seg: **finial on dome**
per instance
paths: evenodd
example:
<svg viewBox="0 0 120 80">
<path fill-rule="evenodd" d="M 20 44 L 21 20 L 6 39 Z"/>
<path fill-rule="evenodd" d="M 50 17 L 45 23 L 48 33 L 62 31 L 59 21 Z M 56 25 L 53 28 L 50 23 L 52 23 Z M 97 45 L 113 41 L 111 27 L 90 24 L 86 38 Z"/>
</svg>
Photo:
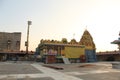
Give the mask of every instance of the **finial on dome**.
<svg viewBox="0 0 120 80">
<path fill-rule="evenodd" d="M 85 31 L 87 31 L 87 26 L 86 24 Z"/>
<path fill-rule="evenodd" d="M 73 40 L 75 37 L 75 32 L 73 35 Z"/>
<path fill-rule="evenodd" d="M 87 26 L 86 24 L 85 30 L 87 30 Z"/>
</svg>

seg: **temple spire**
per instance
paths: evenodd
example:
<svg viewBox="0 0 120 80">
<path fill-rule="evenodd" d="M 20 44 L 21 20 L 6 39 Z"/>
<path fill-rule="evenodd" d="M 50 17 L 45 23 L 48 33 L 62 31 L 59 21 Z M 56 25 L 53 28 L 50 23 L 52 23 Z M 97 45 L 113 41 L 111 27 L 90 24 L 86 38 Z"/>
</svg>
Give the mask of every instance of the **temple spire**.
<svg viewBox="0 0 120 80">
<path fill-rule="evenodd" d="M 85 45 L 86 47 L 86 49 L 96 49 L 93 39 L 91 35 L 88 30 L 85 30 L 83 34 L 81 39 L 80 40 L 79 44 L 81 45 Z"/>
</svg>

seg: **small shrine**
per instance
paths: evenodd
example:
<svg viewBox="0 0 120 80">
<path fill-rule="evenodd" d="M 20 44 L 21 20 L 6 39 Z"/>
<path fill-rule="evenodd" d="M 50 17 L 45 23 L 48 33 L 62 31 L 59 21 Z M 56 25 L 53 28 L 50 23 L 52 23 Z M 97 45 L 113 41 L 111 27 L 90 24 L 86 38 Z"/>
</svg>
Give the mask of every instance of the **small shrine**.
<svg viewBox="0 0 120 80">
<path fill-rule="evenodd" d="M 118 45 L 119 53 L 120 55 L 120 33 L 119 31 L 119 36 L 118 40 L 114 40 L 114 41 L 110 43 L 114 44 L 117 44 Z M 120 63 L 118 62 L 114 63 L 112 63 L 112 68 L 116 69 L 120 69 Z M 120 56 L 119 54 L 118 56 Z"/>
<path fill-rule="evenodd" d="M 118 40 L 114 40 L 114 41 L 110 43 L 112 44 L 117 44 L 118 46 L 119 52 L 120 50 L 120 33 L 119 31 L 119 36 Z"/>
</svg>

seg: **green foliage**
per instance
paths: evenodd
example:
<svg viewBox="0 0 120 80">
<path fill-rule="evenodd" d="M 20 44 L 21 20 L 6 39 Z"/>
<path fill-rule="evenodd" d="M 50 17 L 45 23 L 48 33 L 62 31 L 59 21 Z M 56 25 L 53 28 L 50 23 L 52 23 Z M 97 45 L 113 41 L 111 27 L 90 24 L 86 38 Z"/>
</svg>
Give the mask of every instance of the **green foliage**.
<svg viewBox="0 0 120 80">
<path fill-rule="evenodd" d="M 62 43 L 67 44 L 68 42 L 66 38 L 62 38 L 62 42 L 61 40 Z"/>
</svg>

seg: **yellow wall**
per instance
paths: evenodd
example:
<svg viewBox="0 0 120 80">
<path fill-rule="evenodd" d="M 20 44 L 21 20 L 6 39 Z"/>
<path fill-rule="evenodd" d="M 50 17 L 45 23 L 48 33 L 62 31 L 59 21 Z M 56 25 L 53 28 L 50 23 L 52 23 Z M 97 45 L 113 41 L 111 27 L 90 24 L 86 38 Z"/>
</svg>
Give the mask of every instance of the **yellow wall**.
<svg viewBox="0 0 120 80">
<path fill-rule="evenodd" d="M 64 50 L 65 56 L 65 57 L 70 58 L 80 58 L 80 55 L 84 55 L 85 53 L 85 48 L 77 47 L 65 47 L 65 52 Z"/>
<path fill-rule="evenodd" d="M 96 49 L 95 48 L 91 46 L 85 46 L 85 49 L 92 50 Z"/>
</svg>

